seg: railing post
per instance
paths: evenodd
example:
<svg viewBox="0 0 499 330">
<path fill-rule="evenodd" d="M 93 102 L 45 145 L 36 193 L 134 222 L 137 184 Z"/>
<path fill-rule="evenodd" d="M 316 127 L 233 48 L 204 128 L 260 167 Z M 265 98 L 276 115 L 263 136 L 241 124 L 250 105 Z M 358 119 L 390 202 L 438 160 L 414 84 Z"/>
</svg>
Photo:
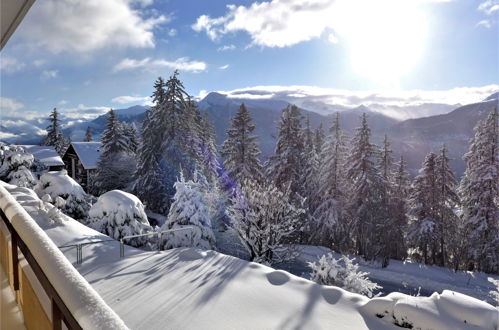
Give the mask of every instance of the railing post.
<svg viewBox="0 0 499 330">
<path fill-rule="evenodd" d="M 120 239 L 120 258 L 123 258 L 124 256 L 124 244 L 123 239 Z"/>
<path fill-rule="evenodd" d="M 18 237 L 16 232 L 11 232 L 11 242 L 12 256 L 13 278 L 13 283 L 14 289 L 15 291 L 19 290 L 19 267 L 18 246 Z"/>
<path fill-rule="evenodd" d="M 160 242 L 161 244 L 161 239 L 162 233 L 160 232 L 158 232 L 157 243 L 158 252 L 159 251 L 161 251 L 161 247 Z"/>
<path fill-rule="evenodd" d="M 52 314 L 52 329 L 55 330 L 61 330 L 62 328 L 62 314 L 54 299 L 51 300 Z"/>
</svg>

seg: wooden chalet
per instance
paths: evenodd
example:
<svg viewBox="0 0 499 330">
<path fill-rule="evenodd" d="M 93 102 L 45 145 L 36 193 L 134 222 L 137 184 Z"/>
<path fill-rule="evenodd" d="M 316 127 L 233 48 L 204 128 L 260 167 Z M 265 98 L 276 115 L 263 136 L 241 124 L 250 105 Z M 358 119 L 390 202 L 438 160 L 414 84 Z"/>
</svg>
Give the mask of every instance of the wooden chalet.
<svg viewBox="0 0 499 330">
<path fill-rule="evenodd" d="M 87 192 L 90 186 L 91 188 L 92 178 L 95 173 L 100 156 L 101 148 L 101 142 L 72 142 L 71 144 L 64 154 L 63 159 L 69 176 L 76 180 Z"/>
</svg>

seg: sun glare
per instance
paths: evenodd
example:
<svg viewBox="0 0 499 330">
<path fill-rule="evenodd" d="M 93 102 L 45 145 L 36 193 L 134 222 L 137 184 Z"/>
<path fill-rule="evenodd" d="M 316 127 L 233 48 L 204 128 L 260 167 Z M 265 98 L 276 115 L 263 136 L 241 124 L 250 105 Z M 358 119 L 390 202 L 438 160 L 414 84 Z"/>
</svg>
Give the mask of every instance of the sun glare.
<svg viewBox="0 0 499 330">
<path fill-rule="evenodd" d="M 338 31 L 349 44 L 351 63 L 355 72 L 375 81 L 387 84 L 397 84 L 399 78 L 411 71 L 420 59 L 425 45 L 427 30 L 427 24 L 426 19 L 422 11 L 409 1 L 392 0 L 372 1 L 367 0 L 358 2 L 345 0 L 339 4 L 338 18 L 341 22 L 338 27 Z"/>
</svg>

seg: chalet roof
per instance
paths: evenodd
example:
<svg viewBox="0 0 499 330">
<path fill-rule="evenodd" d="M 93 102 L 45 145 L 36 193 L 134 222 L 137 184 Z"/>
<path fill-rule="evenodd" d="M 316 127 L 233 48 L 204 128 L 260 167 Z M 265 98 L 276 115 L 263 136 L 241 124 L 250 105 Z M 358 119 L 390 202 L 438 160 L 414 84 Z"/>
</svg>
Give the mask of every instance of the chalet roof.
<svg viewBox="0 0 499 330">
<path fill-rule="evenodd" d="M 53 146 L 26 145 L 20 145 L 25 151 L 32 154 L 34 158 L 42 163 L 46 166 L 64 166 L 64 162 Z"/>
<path fill-rule="evenodd" d="M 73 142 L 72 145 L 85 170 L 95 169 L 97 168 L 97 164 L 99 160 L 101 148 L 101 142 Z"/>
</svg>

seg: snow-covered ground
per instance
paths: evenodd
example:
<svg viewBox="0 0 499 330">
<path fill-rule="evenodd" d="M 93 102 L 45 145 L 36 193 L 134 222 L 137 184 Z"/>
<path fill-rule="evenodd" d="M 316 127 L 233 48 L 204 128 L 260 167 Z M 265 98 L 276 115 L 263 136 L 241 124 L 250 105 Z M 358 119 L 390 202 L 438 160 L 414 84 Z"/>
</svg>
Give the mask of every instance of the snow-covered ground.
<svg viewBox="0 0 499 330">
<path fill-rule="evenodd" d="M 432 298 L 414 297 L 400 294 L 383 298 L 372 299 L 331 286 L 322 286 L 284 271 L 249 262 L 212 251 L 203 251 L 190 248 L 181 248 L 164 251 L 145 251 L 131 247 L 125 247 L 125 258 L 120 258 L 118 241 L 87 245 L 83 249 L 83 263 L 76 266 L 76 252 L 74 248 L 60 248 L 64 254 L 111 308 L 120 316 L 127 326 L 133 329 L 349 329 L 397 329 L 394 319 L 400 324 L 411 324 L 415 327 L 438 328 L 469 329 L 497 329 L 497 317 L 499 313 L 494 307 L 469 297 L 456 297 L 452 293 L 436 294 Z M 6 185 L 9 190 L 57 246 L 109 239 L 108 237 L 93 230 L 74 220 L 70 219 L 57 223 L 48 221 L 39 211 L 36 195 L 12 186 Z"/>
<path fill-rule="evenodd" d="M 385 268 L 369 263 L 360 261 L 361 265 L 359 270 L 369 273 L 369 279 L 381 285 L 383 288 L 375 292 L 384 295 L 394 292 L 399 292 L 411 295 L 429 296 L 434 292 L 441 292 L 444 290 L 450 290 L 459 292 L 476 298 L 481 300 L 485 300 L 491 304 L 496 304 L 492 292 L 499 290 L 488 278 L 499 280 L 499 276 L 483 273 L 469 272 L 459 271 L 455 272 L 450 269 L 444 267 L 424 265 L 425 264 L 405 262 L 397 260 L 390 260 L 389 266 Z M 279 268 L 305 278 L 309 278 L 310 269 L 307 262 L 317 262 L 321 256 L 328 253 L 332 253 L 335 258 L 341 258 L 341 254 L 336 253 L 325 247 L 315 246 L 300 246 L 300 255 L 294 262 L 276 266 Z"/>
</svg>

